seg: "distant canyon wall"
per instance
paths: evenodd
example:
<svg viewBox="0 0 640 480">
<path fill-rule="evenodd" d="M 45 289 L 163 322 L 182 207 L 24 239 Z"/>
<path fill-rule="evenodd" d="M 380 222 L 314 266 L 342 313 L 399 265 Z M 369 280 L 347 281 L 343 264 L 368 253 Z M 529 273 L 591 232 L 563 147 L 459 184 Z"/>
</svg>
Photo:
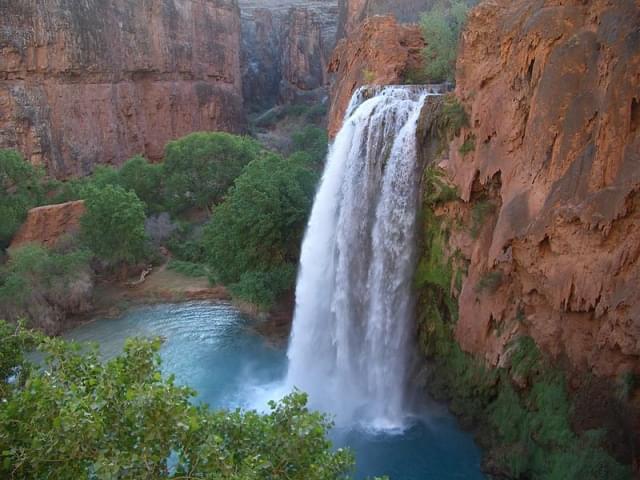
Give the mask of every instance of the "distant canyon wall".
<svg viewBox="0 0 640 480">
<path fill-rule="evenodd" d="M 456 336 L 462 347 L 496 366 L 508 358 L 509 342 L 522 333 L 531 335 L 539 346 L 575 369 L 613 377 L 632 371 L 640 375 L 640 118 L 640 3 L 633 0 L 609 1 L 495 0 L 483 3 L 472 12 L 462 40 L 457 75 L 457 95 L 469 114 L 469 125 L 451 145 L 450 157 L 443 165 L 463 197 L 461 204 L 444 209 L 459 224 L 479 223 L 475 238 L 455 228 L 450 239 L 451 254 L 458 250 L 470 261 L 459 299 L 460 314 Z"/>
<path fill-rule="evenodd" d="M 327 94 L 327 62 L 335 45 L 338 10 L 337 0 L 240 0 L 242 15 L 242 62 L 244 98 L 251 110 L 263 110 L 278 104 L 303 102 L 314 103 L 322 100 Z"/>
<path fill-rule="evenodd" d="M 31 163 L 44 166 L 51 175 L 61 178 L 88 174 L 98 164 L 119 164 L 131 156 L 140 153 L 153 160 L 160 159 L 167 141 L 197 130 L 244 131 L 244 121 L 240 59 L 240 12 L 236 0 L 90 0 L 79 2 L 68 0 L 0 0 L 0 148 L 18 148 Z"/>
</svg>

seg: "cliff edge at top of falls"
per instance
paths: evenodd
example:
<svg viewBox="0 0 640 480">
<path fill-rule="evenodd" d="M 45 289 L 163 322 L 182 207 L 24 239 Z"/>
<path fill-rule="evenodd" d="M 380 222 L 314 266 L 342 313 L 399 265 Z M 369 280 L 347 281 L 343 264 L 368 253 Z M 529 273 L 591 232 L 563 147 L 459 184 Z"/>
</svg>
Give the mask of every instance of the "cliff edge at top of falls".
<svg viewBox="0 0 640 480">
<path fill-rule="evenodd" d="M 18 2 L 0 2 L 0 148 L 18 148 L 31 163 L 45 166 L 49 173 L 60 178 L 88 174 L 96 164 L 120 164 L 132 155 L 141 153 L 152 159 L 160 159 L 167 141 L 197 130 L 223 130 L 238 132 L 244 129 L 244 120 L 240 64 L 240 12 L 236 0 L 151 0 L 146 2 L 114 1 L 64 2 L 60 0 L 22 0 Z"/>
<path fill-rule="evenodd" d="M 422 61 L 421 51 L 424 47 L 424 41 L 419 27 L 415 25 L 401 25 L 393 16 L 377 16 L 366 19 L 348 38 L 339 41 L 329 64 L 329 72 L 334 75 L 331 90 L 331 103 L 328 122 L 329 136 L 334 137 L 341 127 L 347 107 L 355 90 L 364 84 L 381 85 L 404 83 L 405 76 L 408 71 L 420 68 Z"/>
<path fill-rule="evenodd" d="M 456 336 L 462 348 L 497 366 L 506 360 L 511 340 L 522 334 L 531 335 L 539 346 L 557 359 L 566 359 L 573 369 L 610 377 L 640 370 L 640 130 L 640 3 L 632 1 L 493 0 L 473 9 L 463 36 L 457 70 L 457 95 L 469 115 L 469 124 L 452 143 L 449 158 L 442 165 L 454 182 L 463 201 L 447 206 L 440 212 L 467 227 L 453 228 L 449 244 L 450 253 L 461 252 L 469 261 L 468 275 L 461 288 Z M 475 236 L 467 233 L 472 223 L 478 224 Z"/>
</svg>

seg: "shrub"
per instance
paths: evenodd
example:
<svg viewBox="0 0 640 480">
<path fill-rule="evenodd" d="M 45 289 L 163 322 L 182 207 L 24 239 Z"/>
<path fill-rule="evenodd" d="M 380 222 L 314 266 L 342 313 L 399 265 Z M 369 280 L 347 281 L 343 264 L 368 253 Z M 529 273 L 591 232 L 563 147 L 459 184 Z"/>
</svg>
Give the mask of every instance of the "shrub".
<svg viewBox="0 0 640 480">
<path fill-rule="evenodd" d="M 429 11 L 424 13 L 421 18 L 421 26 L 427 45 L 423 51 L 425 62 L 425 74 L 433 82 L 455 81 L 455 69 L 459 38 L 468 14 L 468 7 L 462 0 L 452 0 L 449 9 L 445 8 L 442 3 L 438 3 Z"/>
<path fill-rule="evenodd" d="M 476 145 L 476 140 L 475 135 L 471 134 L 468 138 L 467 137 L 459 149 L 459 153 L 464 156 L 465 156 L 470 153 L 475 151 Z"/>
<path fill-rule="evenodd" d="M 220 132 L 206 133 L 202 132 L 190 135 L 167 145 L 163 170 L 166 188 L 166 203 L 170 210 L 176 213 L 195 207 L 208 209 L 222 200 L 235 179 L 241 174 L 244 166 L 260 156 L 261 148 L 257 142 L 247 137 L 242 137 Z"/>
<path fill-rule="evenodd" d="M 347 479 L 354 460 L 348 450 L 332 450 L 327 434 L 332 425 L 325 415 L 307 410 L 305 394 L 295 392 L 277 403 L 271 402 L 267 414 L 250 411 L 211 411 L 207 405 L 194 405 L 192 390 L 176 385 L 174 379 L 163 376 L 159 354 L 160 340 L 130 340 L 126 342 L 123 354 L 103 363 L 95 349 L 88 349 L 56 339 L 31 339 L 0 322 L 0 352 L 8 351 L 8 358 L 0 357 L 1 372 L 19 370 L 27 377 L 21 382 L 7 382 L 6 378 L 0 378 L 0 477 L 20 479 L 79 479 L 83 478 L 156 479 L 212 478 L 221 479 L 324 480 Z M 45 358 L 40 369 L 30 369 L 22 354 L 30 343 L 34 343 Z"/>
<path fill-rule="evenodd" d="M 146 240 L 144 205 L 133 192 L 126 191 L 121 187 L 109 185 L 102 188 L 93 187 L 87 195 L 86 204 L 86 212 L 81 219 L 81 235 L 84 243 L 98 257 L 113 264 L 124 263 L 134 263 L 144 257 Z"/>
<path fill-rule="evenodd" d="M 198 278 L 207 277 L 209 276 L 209 272 L 206 266 L 202 264 L 185 261 L 180 260 L 172 259 L 169 263 L 167 268 L 188 277 Z"/>
<path fill-rule="evenodd" d="M 42 200 L 43 192 L 43 175 L 42 171 L 34 167 L 23 159 L 16 151 L 0 149 L 0 248 L 4 248 L 10 243 L 11 239 L 26 217 L 28 210 L 36 205 Z"/>
</svg>

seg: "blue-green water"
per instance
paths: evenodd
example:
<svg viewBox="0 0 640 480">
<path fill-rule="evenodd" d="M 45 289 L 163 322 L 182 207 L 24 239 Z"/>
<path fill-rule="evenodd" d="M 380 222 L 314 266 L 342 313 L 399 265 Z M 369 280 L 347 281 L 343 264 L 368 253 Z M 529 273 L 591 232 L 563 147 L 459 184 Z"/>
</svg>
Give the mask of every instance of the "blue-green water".
<svg viewBox="0 0 640 480">
<path fill-rule="evenodd" d="M 198 390 L 198 399 L 214 407 L 227 407 L 264 408 L 267 399 L 282 391 L 281 383 L 286 373 L 287 366 L 286 351 L 269 346 L 264 339 L 247 329 L 250 321 L 230 306 L 203 302 L 182 303 L 135 308 L 118 319 L 101 319 L 73 330 L 66 337 L 73 340 L 98 342 L 104 355 L 108 357 L 119 354 L 126 338 L 134 336 L 152 337 L 161 336 L 166 339 L 161 351 L 164 371 L 175 375 L 178 382 Z M 458 428 L 455 420 L 440 407 L 431 406 L 404 431 L 396 434 L 369 432 L 360 429 L 335 431 L 331 434 L 336 445 L 352 447 L 357 457 L 357 479 L 375 475 L 387 475 L 393 480 L 479 480 L 484 478 L 480 471 L 480 453 L 470 436 Z"/>
</svg>

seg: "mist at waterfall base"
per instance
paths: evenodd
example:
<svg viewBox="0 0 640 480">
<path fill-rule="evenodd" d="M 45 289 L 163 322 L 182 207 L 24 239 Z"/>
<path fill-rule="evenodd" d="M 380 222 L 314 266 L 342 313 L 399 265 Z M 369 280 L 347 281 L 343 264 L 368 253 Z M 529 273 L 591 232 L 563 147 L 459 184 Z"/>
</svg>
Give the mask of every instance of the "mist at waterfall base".
<svg viewBox="0 0 640 480">
<path fill-rule="evenodd" d="M 81 341 L 97 342 L 104 357 L 113 357 L 121 352 L 126 338 L 162 336 L 165 340 L 160 351 L 164 373 L 175 375 L 177 383 L 189 386 L 199 392 L 196 401 L 206 402 L 213 408 L 234 408 L 264 409 L 268 400 L 285 393 L 283 386 L 287 373 L 286 350 L 272 346 L 250 329 L 251 321 L 231 306 L 200 302 L 181 304 L 164 304 L 131 309 L 119 318 L 99 319 L 69 332 L 65 338 Z M 480 454 L 470 435 L 460 430 L 455 421 L 442 406 L 430 406 L 402 432 L 388 433 L 360 428 L 336 428 L 330 436 L 336 447 L 350 447 L 356 456 L 356 480 L 387 474 L 391 480 L 480 480 Z"/>
<path fill-rule="evenodd" d="M 134 310 L 117 320 L 95 322 L 71 333 L 74 339 L 99 341 L 106 356 L 121 350 L 125 337 L 162 335 L 166 340 L 161 350 L 165 371 L 199 392 L 199 399 L 215 407 L 265 410 L 268 400 L 276 400 L 296 388 L 308 393 L 310 407 L 330 414 L 337 425 L 330 434 L 335 445 L 350 447 L 357 457 L 356 478 L 361 479 L 376 475 L 387 475 L 393 480 L 417 480 L 480 479 L 480 455 L 470 436 L 459 430 L 454 419 L 441 406 L 411 404 L 408 376 L 413 352 L 414 308 L 411 285 L 416 259 L 416 220 L 420 177 L 416 152 L 416 131 L 418 118 L 428 95 L 423 87 L 385 87 L 376 89 L 359 89 L 351 102 L 343 126 L 330 149 L 323 178 L 316 197 L 302 249 L 293 327 L 288 352 L 273 348 L 246 328 L 250 322 L 230 306 L 205 304 L 163 305 Z"/>
</svg>

